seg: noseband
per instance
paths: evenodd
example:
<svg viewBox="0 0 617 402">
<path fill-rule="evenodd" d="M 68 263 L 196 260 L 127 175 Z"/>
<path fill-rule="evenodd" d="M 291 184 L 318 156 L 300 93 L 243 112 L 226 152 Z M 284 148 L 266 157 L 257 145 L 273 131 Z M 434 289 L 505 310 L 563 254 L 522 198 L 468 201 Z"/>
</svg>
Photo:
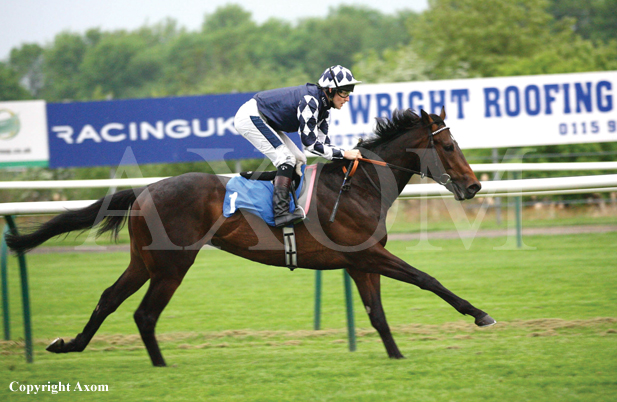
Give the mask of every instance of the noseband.
<svg viewBox="0 0 617 402">
<path fill-rule="evenodd" d="M 436 168 L 439 168 L 437 161 L 440 161 L 439 156 L 434 145 L 434 136 L 445 130 L 450 128 L 444 125 L 444 127 L 439 128 L 429 134 L 429 146 L 425 150 L 421 159 L 421 164 L 429 148 L 431 148 L 434 155 L 435 164 Z M 429 176 L 428 175 L 428 163 L 426 169 L 427 170 L 427 174 L 425 174 L 439 184 L 444 185 L 444 186 L 450 183 L 451 179 L 451 176 L 445 172 L 441 173 L 438 179 L 433 175 Z M 429 127 L 435 124 L 443 123 L 443 121 L 430 123 Z"/>
</svg>

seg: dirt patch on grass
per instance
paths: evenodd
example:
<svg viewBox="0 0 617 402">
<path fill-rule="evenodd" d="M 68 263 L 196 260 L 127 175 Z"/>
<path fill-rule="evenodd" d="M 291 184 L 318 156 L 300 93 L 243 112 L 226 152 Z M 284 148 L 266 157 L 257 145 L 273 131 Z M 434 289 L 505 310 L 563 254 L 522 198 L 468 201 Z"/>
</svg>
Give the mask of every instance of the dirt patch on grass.
<svg viewBox="0 0 617 402">
<path fill-rule="evenodd" d="M 503 321 L 489 328 L 479 328 L 467 321 L 450 322 L 440 325 L 409 324 L 391 327 L 395 336 L 404 336 L 408 339 L 427 341 L 437 341 L 445 339 L 464 341 L 482 335 L 512 330 L 521 331 L 523 336 L 538 337 L 559 336 L 561 331 L 569 329 L 597 329 L 600 336 L 615 336 L 617 332 L 617 317 L 601 317 L 583 320 L 567 320 L 555 318 Z M 212 332 L 187 332 L 165 333 L 156 336 L 161 343 L 176 343 L 176 348 L 184 349 L 225 348 L 237 344 L 243 347 L 250 346 L 299 346 L 305 341 L 318 340 L 317 338 L 333 338 L 329 342 L 345 344 L 347 335 L 346 328 L 314 331 L 307 330 L 295 331 L 283 331 L 231 330 Z M 141 350 L 143 346 L 140 336 L 136 334 L 96 335 L 87 349 L 92 351 Z M 24 340 L 14 340 L 8 341 L 0 340 L 0 355 L 10 355 L 23 352 Z M 361 339 L 373 337 L 380 341 L 375 330 L 371 328 L 356 328 L 356 336 Z M 52 339 L 35 339 L 34 343 L 37 349 L 48 345 Z M 65 338 L 66 342 L 71 338 Z"/>
</svg>

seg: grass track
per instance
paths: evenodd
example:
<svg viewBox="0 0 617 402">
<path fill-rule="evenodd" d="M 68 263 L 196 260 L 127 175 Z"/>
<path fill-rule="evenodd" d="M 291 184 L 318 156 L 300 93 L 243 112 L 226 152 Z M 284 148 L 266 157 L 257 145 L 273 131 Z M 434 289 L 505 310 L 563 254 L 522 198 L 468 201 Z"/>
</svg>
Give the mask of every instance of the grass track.
<svg viewBox="0 0 617 402">
<path fill-rule="evenodd" d="M 29 256 L 35 351 L 35 364 L 25 364 L 20 342 L 0 342 L 0 400 L 77 400 L 352 401 L 612 401 L 617 393 L 617 271 L 615 265 L 617 233 L 524 238 L 531 250 L 493 250 L 504 244 L 505 238 L 476 239 L 467 250 L 460 240 L 431 241 L 431 245 L 442 250 L 430 250 L 410 242 L 391 242 L 388 247 L 396 255 L 439 279 L 448 288 L 485 310 L 500 322 L 489 329 L 476 329 L 471 318 L 461 316 L 434 294 L 384 278 L 382 291 L 386 313 L 405 360 L 389 361 L 380 340 L 369 324 L 358 296 L 354 294 L 359 351 L 350 354 L 346 348 L 345 320 L 341 272 L 324 272 L 322 331 L 312 332 L 314 272 L 261 266 L 218 251 L 203 251 L 159 321 L 157 331 L 169 369 L 152 369 L 131 317 L 145 289 L 139 291 L 106 320 L 90 347 L 82 354 L 54 355 L 44 352 L 45 343 L 57 336 L 72 338 L 82 329 L 103 290 L 115 281 L 129 261 L 126 254 L 54 254 Z M 78 392 L 30 395 L 9 392 L 10 381 L 28 384 L 67 383 L 108 384 L 109 393 Z M 17 268 L 10 266 L 13 338 L 21 337 L 20 305 Z"/>
</svg>

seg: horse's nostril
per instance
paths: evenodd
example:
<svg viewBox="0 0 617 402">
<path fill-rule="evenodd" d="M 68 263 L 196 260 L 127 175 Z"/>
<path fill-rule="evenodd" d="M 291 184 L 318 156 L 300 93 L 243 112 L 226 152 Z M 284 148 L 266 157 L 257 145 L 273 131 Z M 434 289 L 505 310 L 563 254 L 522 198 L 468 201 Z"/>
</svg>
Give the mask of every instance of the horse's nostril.
<svg viewBox="0 0 617 402">
<path fill-rule="evenodd" d="M 481 185 L 479 183 L 475 183 L 467 187 L 467 192 L 474 195 L 481 189 Z"/>
</svg>

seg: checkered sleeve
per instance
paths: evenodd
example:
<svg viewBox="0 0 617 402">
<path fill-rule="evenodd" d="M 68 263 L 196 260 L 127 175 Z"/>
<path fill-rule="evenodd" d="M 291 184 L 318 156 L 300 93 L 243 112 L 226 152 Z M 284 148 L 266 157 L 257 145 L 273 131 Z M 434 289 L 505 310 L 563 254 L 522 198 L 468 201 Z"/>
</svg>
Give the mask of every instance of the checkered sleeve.
<svg viewBox="0 0 617 402">
<path fill-rule="evenodd" d="M 328 123 L 326 117 L 321 121 L 318 120 L 319 113 L 318 102 L 313 96 L 305 95 L 300 102 L 297 112 L 299 123 L 299 132 L 302 143 L 306 150 L 317 155 L 325 158 L 329 160 L 336 159 L 343 159 L 344 150 L 338 147 L 332 146 L 328 134 Z"/>
</svg>

